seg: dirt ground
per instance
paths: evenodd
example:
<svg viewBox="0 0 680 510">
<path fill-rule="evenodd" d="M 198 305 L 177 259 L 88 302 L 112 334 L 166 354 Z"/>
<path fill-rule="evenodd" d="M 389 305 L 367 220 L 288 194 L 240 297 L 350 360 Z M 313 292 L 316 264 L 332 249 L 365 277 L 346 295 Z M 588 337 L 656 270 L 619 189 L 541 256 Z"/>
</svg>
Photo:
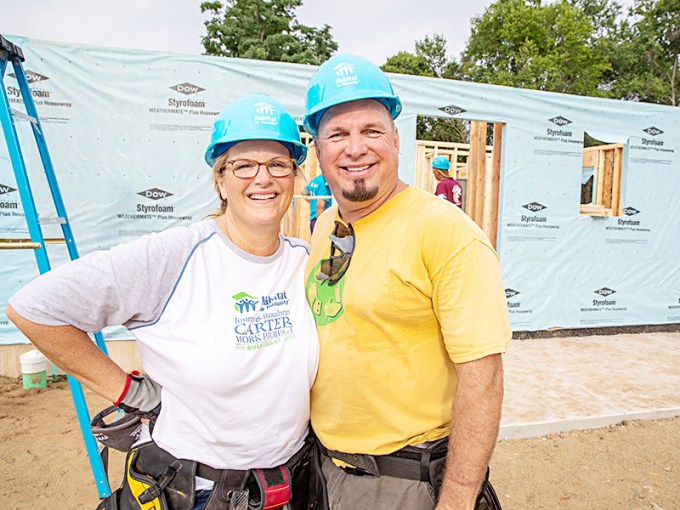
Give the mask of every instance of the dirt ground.
<svg viewBox="0 0 680 510">
<path fill-rule="evenodd" d="M 531 439 L 501 441 L 497 445 L 491 467 L 492 479 L 505 510 L 557 509 L 562 510 L 680 510 L 680 417 L 663 420 L 626 422 L 606 428 L 566 433 Z M 43 390 L 23 390 L 20 381 L 0 377 L 0 510 L 95 509 L 99 500 L 66 382 L 51 383 Z M 123 458 L 122 454 L 112 456 L 110 468 L 112 485 L 117 486 L 121 478 Z M 86 392 L 91 414 L 108 404 Z"/>
</svg>

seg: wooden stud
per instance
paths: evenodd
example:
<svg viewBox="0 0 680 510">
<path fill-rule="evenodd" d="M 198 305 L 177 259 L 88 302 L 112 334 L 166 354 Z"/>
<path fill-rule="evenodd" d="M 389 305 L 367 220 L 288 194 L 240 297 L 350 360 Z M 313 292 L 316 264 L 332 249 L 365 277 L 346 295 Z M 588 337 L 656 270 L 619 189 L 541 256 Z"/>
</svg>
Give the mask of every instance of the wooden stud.
<svg viewBox="0 0 680 510">
<path fill-rule="evenodd" d="M 613 163 L 614 167 L 613 171 L 612 200 L 611 208 L 614 216 L 622 216 L 621 189 L 622 159 L 623 147 L 619 146 L 614 149 L 614 159 Z"/>
<path fill-rule="evenodd" d="M 595 216 L 620 216 L 622 212 L 621 191 L 621 181 L 623 144 L 609 144 L 600 146 L 585 148 L 583 152 L 582 167 L 594 167 L 594 181 L 596 187 L 592 204 L 580 204 L 580 213 Z"/>
<path fill-rule="evenodd" d="M 485 205 L 484 224 L 483 229 L 495 249 L 496 247 L 497 239 L 499 204 L 500 169 L 503 127 L 503 123 L 494 123 L 493 132 L 493 150 L 491 160 L 491 167 L 488 173 L 489 188 L 488 193 L 488 199 Z"/>
<path fill-rule="evenodd" d="M 603 168 L 604 162 L 604 158 L 602 154 L 602 151 L 598 151 L 597 154 L 595 170 L 595 178 L 596 188 L 595 190 L 593 204 L 602 205 L 603 196 L 604 176 Z"/>
<path fill-rule="evenodd" d="M 468 214 L 478 225 L 482 226 L 482 222 L 484 203 L 484 179 L 486 163 L 486 122 L 471 121 L 470 148 L 470 154 L 468 158 L 468 192 L 467 197 L 468 201 L 467 210 Z"/>
<path fill-rule="evenodd" d="M 612 209 L 613 180 L 614 168 L 614 156 L 615 150 L 613 149 L 603 150 L 601 154 L 601 160 L 602 182 L 603 186 L 602 191 L 602 198 L 600 204 L 604 206 L 607 209 Z"/>
</svg>

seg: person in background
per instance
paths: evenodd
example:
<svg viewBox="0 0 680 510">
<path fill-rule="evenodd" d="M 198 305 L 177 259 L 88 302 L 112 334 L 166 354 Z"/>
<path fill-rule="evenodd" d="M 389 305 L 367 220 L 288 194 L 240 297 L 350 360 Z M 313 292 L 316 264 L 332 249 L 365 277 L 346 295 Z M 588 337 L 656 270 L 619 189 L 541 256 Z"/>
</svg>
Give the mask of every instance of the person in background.
<svg viewBox="0 0 680 510">
<path fill-rule="evenodd" d="M 300 509 L 308 507 L 306 488 L 290 491 L 293 484 L 304 488 L 309 410 L 309 391 L 318 366 L 318 340 L 312 315 L 304 297 L 303 272 L 308 256 L 308 244 L 279 235 L 279 225 L 292 200 L 296 173 L 307 155 L 297 125 L 285 107 L 267 95 L 255 94 L 237 99 L 218 116 L 204 160 L 212 167 L 214 183 L 221 205 L 214 217 L 190 225 L 152 234 L 108 250 L 95 252 L 55 269 L 34 280 L 9 299 L 7 315 L 48 359 L 98 394 L 110 400 L 126 412 L 150 420 L 151 440 L 132 447 L 127 459 L 124 483 L 98 508 L 197 510 L 248 509 L 248 505 Z M 101 352 L 86 334 L 111 325 L 125 325 L 136 338 L 146 374 L 128 373 Z"/>
<path fill-rule="evenodd" d="M 312 179 L 303 189 L 302 194 L 313 197 L 315 196 L 330 197 L 331 195 L 331 191 L 326 182 L 322 174 L 320 174 Z M 310 199 L 310 232 L 313 233 L 316 221 L 322 212 L 331 206 L 332 201 L 329 197 L 325 199 Z"/>
<path fill-rule="evenodd" d="M 432 159 L 432 168 L 434 176 L 437 181 L 437 185 L 435 193 L 438 197 L 445 199 L 462 209 L 462 187 L 458 181 L 450 176 L 450 164 L 449 159 L 442 155 L 438 155 Z"/>
<path fill-rule="evenodd" d="M 308 84 L 304 127 L 314 138 L 317 158 L 334 197 L 334 205 L 316 221 L 306 273 L 306 292 L 319 330 L 320 364 L 311 399 L 311 423 L 319 442 L 321 470 L 326 482 L 330 510 L 447 510 L 500 509 L 497 499 L 487 479 L 489 462 L 498 434 L 503 393 L 502 355 L 512 335 L 498 257 L 483 233 L 460 209 L 399 180 L 399 134 L 394 122 L 402 107 L 385 73 L 364 58 L 349 54 L 337 54 L 320 66 Z"/>
</svg>

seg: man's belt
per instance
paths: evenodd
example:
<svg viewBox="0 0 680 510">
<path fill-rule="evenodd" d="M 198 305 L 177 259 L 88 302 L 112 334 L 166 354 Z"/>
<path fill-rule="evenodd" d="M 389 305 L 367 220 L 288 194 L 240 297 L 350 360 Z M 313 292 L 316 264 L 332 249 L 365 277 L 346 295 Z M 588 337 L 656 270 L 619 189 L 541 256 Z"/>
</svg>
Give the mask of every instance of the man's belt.
<svg viewBox="0 0 680 510">
<path fill-rule="evenodd" d="M 343 468 L 348 473 L 358 475 L 389 476 L 406 479 L 424 481 L 430 481 L 430 462 L 446 457 L 448 439 L 444 438 L 428 448 L 423 448 L 408 446 L 390 454 L 382 455 L 355 454 L 329 450 L 320 444 L 321 450 L 325 455 L 352 466 Z"/>
<path fill-rule="evenodd" d="M 221 486 L 230 488 L 231 495 L 225 494 L 225 499 L 237 497 L 244 498 L 247 504 L 249 496 L 252 500 L 249 508 L 254 509 L 267 510 L 279 508 L 289 503 L 292 497 L 292 482 L 290 470 L 302 457 L 299 451 L 285 464 L 274 468 L 246 470 L 219 469 L 197 462 L 196 476 L 214 481 Z M 251 487 L 250 493 L 246 489 L 246 479 L 254 480 L 258 488 Z M 233 491 L 234 487 L 240 487 L 241 491 Z M 238 494 L 242 492 L 246 494 Z"/>
</svg>

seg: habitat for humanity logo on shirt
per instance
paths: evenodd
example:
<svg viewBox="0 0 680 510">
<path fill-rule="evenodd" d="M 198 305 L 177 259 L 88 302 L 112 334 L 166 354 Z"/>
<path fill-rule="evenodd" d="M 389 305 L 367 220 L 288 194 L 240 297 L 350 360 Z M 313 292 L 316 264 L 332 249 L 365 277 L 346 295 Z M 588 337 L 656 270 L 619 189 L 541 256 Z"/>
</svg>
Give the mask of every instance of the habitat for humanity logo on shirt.
<svg viewBox="0 0 680 510">
<path fill-rule="evenodd" d="M 237 350 L 255 350 L 275 345 L 294 338 L 294 328 L 290 317 L 289 300 L 285 291 L 263 296 L 253 296 L 245 292 L 240 292 L 232 296 L 236 313 L 233 327 Z"/>
</svg>

